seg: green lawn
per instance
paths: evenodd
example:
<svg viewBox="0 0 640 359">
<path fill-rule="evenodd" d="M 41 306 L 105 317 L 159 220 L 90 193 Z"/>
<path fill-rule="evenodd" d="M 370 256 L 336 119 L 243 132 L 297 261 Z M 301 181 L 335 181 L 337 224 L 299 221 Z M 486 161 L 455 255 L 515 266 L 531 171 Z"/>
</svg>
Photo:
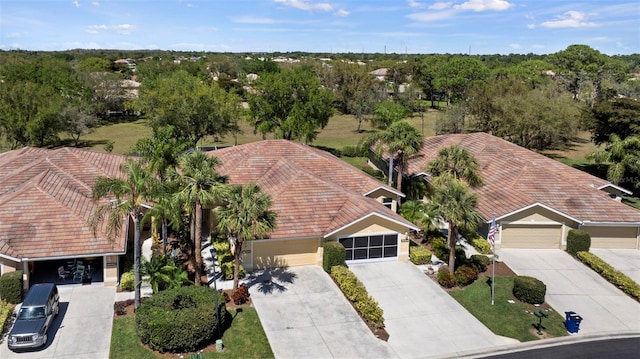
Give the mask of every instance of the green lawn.
<svg viewBox="0 0 640 359">
<path fill-rule="evenodd" d="M 494 305 L 491 305 L 491 289 L 487 281 L 490 277 L 485 277 L 478 280 L 469 286 L 462 289 L 451 291 L 450 295 L 454 298 L 487 327 L 497 335 L 518 339 L 523 342 L 540 339 L 533 325 L 538 323 L 538 318 L 532 314 L 527 313 L 526 311 L 534 312 L 540 309 L 532 305 L 519 302 L 512 297 L 513 277 L 496 277 Z M 542 324 L 547 329 L 543 331 L 546 337 L 556 337 L 568 335 L 564 324 L 564 317 L 552 310 L 548 318 L 544 318 Z M 507 302 L 514 299 L 513 304 Z"/>
<path fill-rule="evenodd" d="M 205 353 L 203 358 L 274 358 L 274 356 L 255 309 L 248 307 L 237 312 L 229 311 L 234 317 L 231 327 L 223 335 L 224 351 L 220 353 L 214 352 Z M 110 358 L 117 359 L 135 359 L 160 358 L 160 356 L 142 346 L 139 341 L 136 334 L 134 317 L 114 317 L 110 354 Z"/>
</svg>

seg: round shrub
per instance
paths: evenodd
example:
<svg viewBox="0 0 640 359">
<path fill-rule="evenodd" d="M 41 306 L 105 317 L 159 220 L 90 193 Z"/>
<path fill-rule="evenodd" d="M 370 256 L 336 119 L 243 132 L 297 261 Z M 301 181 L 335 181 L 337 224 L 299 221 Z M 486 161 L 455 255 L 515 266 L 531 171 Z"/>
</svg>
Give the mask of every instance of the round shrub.
<svg viewBox="0 0 640 359">
<path fill-rule="evenodd" d="M 132 291 L 135 289 L 134 286 L 134 273 L 130 271 L 131 272 L 126 272 L 121 275 L 120 282 L 119 286 L 121 291 Z"/>
<path fill-rule="evenodd" d="M 23 298 L 23 271 L 19 270 L 14 271 L 5 273 L 0 276 L 0 300 L 3 300 L 8 303 L 15 304 L 22 302 Z"/>
<path fill-rule="evenodd" d="M 470 258 L 470 263 L 476 268 L 479 273 L 486 271 L 491 262 L 490 258 L 484 255 L 472 255 Z"/>
<path fill-rule="evenodd" d="M 472 239 L 472 245 L 479 253 L 483 254 L 487 254 L 491 253 L 491 245 L 488 241 L 483 238 L 478 237 L 480 238 L 476 238 Z"/>
<path fill-rule="evenodd" d="M 431 263 L 431 258 L 432 254 L 426 247 L 417 245 L 409 247 L 409 257 L 411 262 L 417 265 L 422 265 Z"/>
<path fill-rule="evenodd" d="M 437 279 L 439 284 L 442 286 L 446 288 L 450 288 L 454 287 L 456 283 L 456 279 L 453 273 L 451 273 L 449 269 L 446 265 L 442 265 L 438 270 Z"/>
<path fill-rule="evenodd" d="M 228 318 L 224 298 L 209 287 L 188 286 L 162 291 L 146 299 L 136 311 L 136 329 L 142 343 L 147 344 L 151 349 L 162 352 L 186 352 L 193 351 L 213 341 L 217 332 L 216 312 L 214 295 L 218 295 L 220 321 L 221 329 L 226 328 Z"/>
<path fill-rule="evenodd" d="M 572 255 L 572 256 L 576 256 L 578 252 L 583 251 L 588 252 L 590 248 L 591 240 L 589 233 L 583 230 L 571 229 L 568 233 L 567 238 L 567 242 L 566 251 Z"/>
<path fill-rule="evenodd" d="M 464 265 L 455 270 L 455 278 L 457 286 L 465 286 L 470 284 L 474 282 L 478 277 L 478 273 L 474 266 Z"/>
<path fill-rule="evenodd" d="M 514 278 L 513 294 L 516 298 L 522 302 L 533 304 L 540 304 L 544 303 L 546 292 L 546 285 L 541 281 L 535 278 L 526 276 L 518 276 Z"/>
</svg>

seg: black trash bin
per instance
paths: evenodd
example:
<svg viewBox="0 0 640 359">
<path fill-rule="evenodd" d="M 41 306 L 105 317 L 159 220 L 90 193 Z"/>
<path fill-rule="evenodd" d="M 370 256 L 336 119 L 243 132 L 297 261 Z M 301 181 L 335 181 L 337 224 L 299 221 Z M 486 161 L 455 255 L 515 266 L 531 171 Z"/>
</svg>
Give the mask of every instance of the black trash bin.
<svg viewBox="0 0 640 359">
<path fill-rule="evenodd" d="M 583 318 L 576 313 L 572 311 L 568 311 L 570 312 L 565 312 L 566 317 L 565 318 L 565 325 L 568 332 L 573 334 L 574 333 L 578 333 L 580 324 Z"/>
</svg>

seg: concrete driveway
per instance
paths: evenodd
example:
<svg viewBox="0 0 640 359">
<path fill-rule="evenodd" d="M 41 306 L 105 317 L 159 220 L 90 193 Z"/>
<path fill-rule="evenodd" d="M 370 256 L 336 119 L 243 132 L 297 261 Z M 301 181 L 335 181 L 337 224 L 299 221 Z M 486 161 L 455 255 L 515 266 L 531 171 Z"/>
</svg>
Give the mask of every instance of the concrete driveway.
<svg viewBox="0 0 640 359">
<path fill-rule="evenodd" d="M 634 280 L 635 282 L 640 284 L 640 250 L 632 249 L 614 249 L 592 248 L 589 251 L 605 261 L 616 269 L 622 272 Z"/>
<path fill-rule="evenodd" d="M 6 359 L 15 358 L 30 359 L 58 358 L 73 359 L 89 358 L 100 359 L 108 359 L 109 357 L 114 306 L 115 287 L 105 287 L 101 285 L 68 285 L 58 286 L 60 297 L 60 311 L 49 331 L 47 344 L 41 349 L 17 352 L 13 352 L 8 349 L 5 336 L 0 347 L 0 358 Z"/>
<path fill-rule="evenodd" d="M 494 334 L 466 310 L 436 283 L 410 262 L 395 261 L 350 265 L 350 268 L 365 285 L 369 294 L 377 300 L 384 312 L 386 329 L 390 336 L 388 343 L 401 358 L 409 358 L 447 356 L 455 357 L 465 352 L 505 345 L 519 342 L 514 339 L 501 337 Z"/>
<path fill-rule="evenodd" d="M 288 268 L 277 268 L 254 274 L 245 281 L 250 288 L 251 297 L 275 356 L 280 359 L 291 358 L 398 358 L 387 343 L 375 337 L 337 287 L 320 266 L 303 266 Z"/>
<path fill-rule="evenodd" d="M 516 274 L 534 277 L 545 283 L 547 287 L 546 300 L 551 306 L 563 316 L 566 311 L 574 311 L 582 317 L 579 334 L 592 334 L 628 331 L 640 331 L 640 304 L 609 283 L 592 270 L 563 251 L 558 249 L 499 249 L 499 260 L 504 261 Z"/>
</svg>

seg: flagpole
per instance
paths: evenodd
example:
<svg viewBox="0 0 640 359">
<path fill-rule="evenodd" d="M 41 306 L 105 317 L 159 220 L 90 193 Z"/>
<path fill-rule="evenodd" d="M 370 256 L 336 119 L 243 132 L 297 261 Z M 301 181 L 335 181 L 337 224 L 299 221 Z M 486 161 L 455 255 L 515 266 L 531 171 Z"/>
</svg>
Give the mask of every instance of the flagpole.
<svg viewBox="0 0 640 359">
<path fill-rule="evenodd" d="M 492 271 L 491 290 L 491 305 L 494 305 L 494 296 L 495 276 L 495 248 L 496 247 L 492 246 L 493 260 Z"/>
</svg>

